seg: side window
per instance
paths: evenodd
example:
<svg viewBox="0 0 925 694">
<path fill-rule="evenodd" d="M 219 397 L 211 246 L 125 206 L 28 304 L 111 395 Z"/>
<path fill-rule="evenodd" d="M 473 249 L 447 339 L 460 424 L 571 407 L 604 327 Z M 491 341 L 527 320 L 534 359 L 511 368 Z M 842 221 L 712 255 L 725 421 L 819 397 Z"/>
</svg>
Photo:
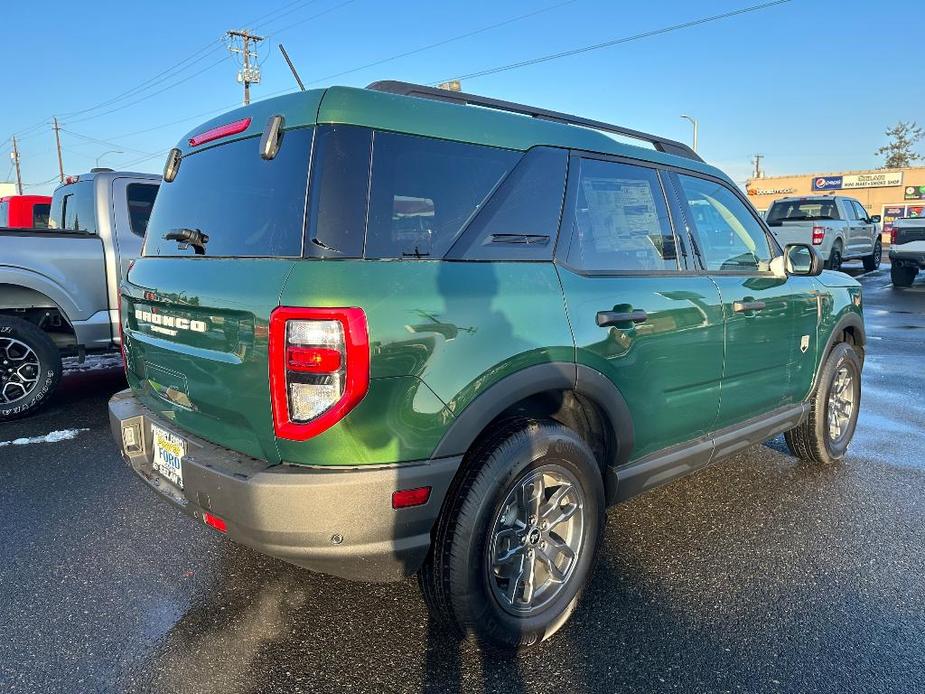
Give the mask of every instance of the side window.
<svg viewBox="0 0 925 694">
<path fill-rule="evenodd" d="M 50 209 L 50 204 L 46 203 L 38 203 L 33 206 L 33 227 L 38 228 L 48 228 Z"/>
<path fill-rule="evenodd" d="M 847 220 L 852 221 L 856 221 L 858 218 L 858 212 L 853 200 L 843 199 L 842 202 L 847 213 Z"/>
<path fill-rule="evenodd" d="M 96 220 L 94 206 L 94 190 L 92 181 L 85 181 L 60 187 L 55 192 L 52 203 L 52 215 L 49 223 L 49 227 L 67 231 L 79 231 L 96 234 Z M 60 198 L 60 214 L 58 210 L 58 199 Z"/>
<path fill-rule="evenodd" d="M 522 152 L 377 131 L 374 135 L 365 257 L 373 258 L 441 258 L 452 245 L 467 223 L 521 158 Z"/>
<path fill-rule="evenodd" d="M 158 185 L 130 183 L 126 188 L 130 227 L 132 233 L 143 238 L 145 234 L 158 189 Z"/>
<path fill-rule="evenodd" d="M 0 227 L 7 227 L 9 223 L 8 216 L 8 202 L 4 201 L 0 203 Z"/>
<path fill-rule="evenodd" d="M 594 271 L 660 271 L 678 269 L 677 250 L 660 181 L 655 169 L 613 162 L 583 158 L 577 160 L 578 168 L 569 208 L 571 214 L 572 240 L 567 257 L 568 264 L 583 270 Z"/>
<path fill-rule="evenodd" d="M 856 201 L 852 201 L 852 205 L 853 204 L 857 213 L 857 217 L 858 219 L 866 222 L 869 216 L 865 208 L 860 203 Z"/>
<path fill-rule="evenodd" d="M 723 184 L 693 176 L 679 175 L 681 189 L 686 199 L 688 218 L 692 224 L 707 271 L 767 271 L 772 256 L 769 241 L 762 227 L 745 204 Z"/>
</svg>

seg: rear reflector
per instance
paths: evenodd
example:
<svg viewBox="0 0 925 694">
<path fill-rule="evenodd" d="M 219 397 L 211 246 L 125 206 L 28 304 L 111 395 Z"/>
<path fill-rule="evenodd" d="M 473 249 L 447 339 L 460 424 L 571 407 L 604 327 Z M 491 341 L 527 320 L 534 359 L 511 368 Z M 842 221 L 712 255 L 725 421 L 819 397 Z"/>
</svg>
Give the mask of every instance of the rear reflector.
<svg viewBox="0 0 925 694">
<path fill-rule="evenodd" d="M 422 487 L 395 491 L 392 495 L 392 505 L 393 509 L 399 509 L 423 505 L 428 502 L 431 491 L 431 486 Z"/>
<path fill-rule="evenodd" d="M 218 139 L 243 132 L 248 128 L 252 119 L 248 117 L 243 119 L 222 125 L 221 125 L 189 138 L 188 142 L 190 146 L 196 146 Z"/>
<path fill-rule="evenodd" d="M 222 533 L 227 533 L 227 524 L 223 519 L 208 512 L 203 512 L 203 519 L 205 523 Z"/>
</svg>

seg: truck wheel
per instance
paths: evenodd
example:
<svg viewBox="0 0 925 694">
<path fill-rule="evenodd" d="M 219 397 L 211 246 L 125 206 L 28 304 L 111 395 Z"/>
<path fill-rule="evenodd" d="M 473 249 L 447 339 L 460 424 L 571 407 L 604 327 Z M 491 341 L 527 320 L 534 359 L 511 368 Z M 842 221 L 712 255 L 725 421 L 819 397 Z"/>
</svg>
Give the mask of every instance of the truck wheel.
<svg viewBox="0 0 925 694">
<path fill-rule="evenodd" d="M 842 247 L 840 241 L 836 241 L 831 250 L 827 264 L 827 268 L 833 270 L 840 271 L 842 264 Z"/>
<path fill-rule="evenodd" d="M 837 462 L 844 457 L 855 430 L 860 406 L 861 386 L 861 361 L 853 346 L 847 343 L 839 343 L 831 351 L 820 372 L 816 389 L 810 401 L 810 413 L 801 425 L 785 433 L 785 439 L 792 453 L 803 461 L 827 464 Z"/>
<path fill-rule="evenodd" d="M 0 316 L 0 422 L 9 420 L 29 414 L 45 403 L 60 381 L 62 369 L 60 353 L 51 338 L 32 323 L 14 317 Z"/>
<path fill-rule="evenodd" d="M 863 267 L 866 272 L 871 272 L 878 269 L 880 266 L 882 258 L 882 247 L 880 239 L 877 239 L 874 246 L 872 254 L 863 258 Z"/>
<path fill-rule="evenodd" d="M 441 615 L 456 631 L 481 643 L 511 648 L 530 646 L 548 638 L 567 622 L 578 602 L 593 567 L 605 522 L 605 501 L 600 467 L 588 445 L 573 430 L 548 420 L 513 419 L 503 424 L 467 453 L 464 472 L 437 525 L 431 552 L 420 576 L 423 592 L 433 612 Z"/>
<path fill-rule="evenodd" d="M 895 264 L 891 266 L 891 280 L 893 285 L 897 287 L 907 287 L 911 286 L 918 272 L 917 268 L 906 266 L 899 266 Z"/>
</svg>

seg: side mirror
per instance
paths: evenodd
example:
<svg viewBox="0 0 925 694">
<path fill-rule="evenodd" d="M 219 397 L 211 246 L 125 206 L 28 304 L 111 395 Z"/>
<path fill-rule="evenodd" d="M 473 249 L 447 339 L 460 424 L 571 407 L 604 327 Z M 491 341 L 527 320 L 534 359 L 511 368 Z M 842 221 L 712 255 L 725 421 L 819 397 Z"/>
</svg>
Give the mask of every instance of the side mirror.
<svg viewBox="0 0 925 694">
<path fill-rule="evenodd" d="M 877 224 L 881 223 L 882 219 L 881 215 L 873 215 L 870 219 L 871 224 L 872 223 L 877 223 Z"/>
<path fill-rule="evenodd" d="M 823 261 L 817 250 L 812 246 L 804 244 L 788 244 L 784 250 L 784 256 L 786 271 L 788 275 L 799 276 L 816 276 L 820 275 L 823 269 Z"/>
</svg>

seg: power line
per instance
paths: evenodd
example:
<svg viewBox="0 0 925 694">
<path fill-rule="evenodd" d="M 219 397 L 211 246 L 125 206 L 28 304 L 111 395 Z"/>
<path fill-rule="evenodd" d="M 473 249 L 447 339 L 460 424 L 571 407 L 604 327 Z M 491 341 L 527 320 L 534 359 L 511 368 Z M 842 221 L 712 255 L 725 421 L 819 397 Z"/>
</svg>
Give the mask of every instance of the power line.
<svg viewBox="0 0 925 694">
<path fill-rule="evenodd" d="M 370 63 L 332 74 L 310 81 L 309 84 L 315 84 L 389 62 L 423 52 L 489 31 L 493 29 L 502 27 L 575 2 L 577 0 L 568 0 L 492 24 L 430 44 L 381 59 Z"/>
<path fill-rule="evenodd" d="M 586 46 L 487 69 L 438 81 L 437 83 L 454 80 L 467 80 L 499 73 L 575 55 L 651 37 L 697 26 L 791 2 L 791 0 L 774 0 L 774 1 L 750 6 L 724 13 L 698 19 L 657 29 Z"/>
</svg>

